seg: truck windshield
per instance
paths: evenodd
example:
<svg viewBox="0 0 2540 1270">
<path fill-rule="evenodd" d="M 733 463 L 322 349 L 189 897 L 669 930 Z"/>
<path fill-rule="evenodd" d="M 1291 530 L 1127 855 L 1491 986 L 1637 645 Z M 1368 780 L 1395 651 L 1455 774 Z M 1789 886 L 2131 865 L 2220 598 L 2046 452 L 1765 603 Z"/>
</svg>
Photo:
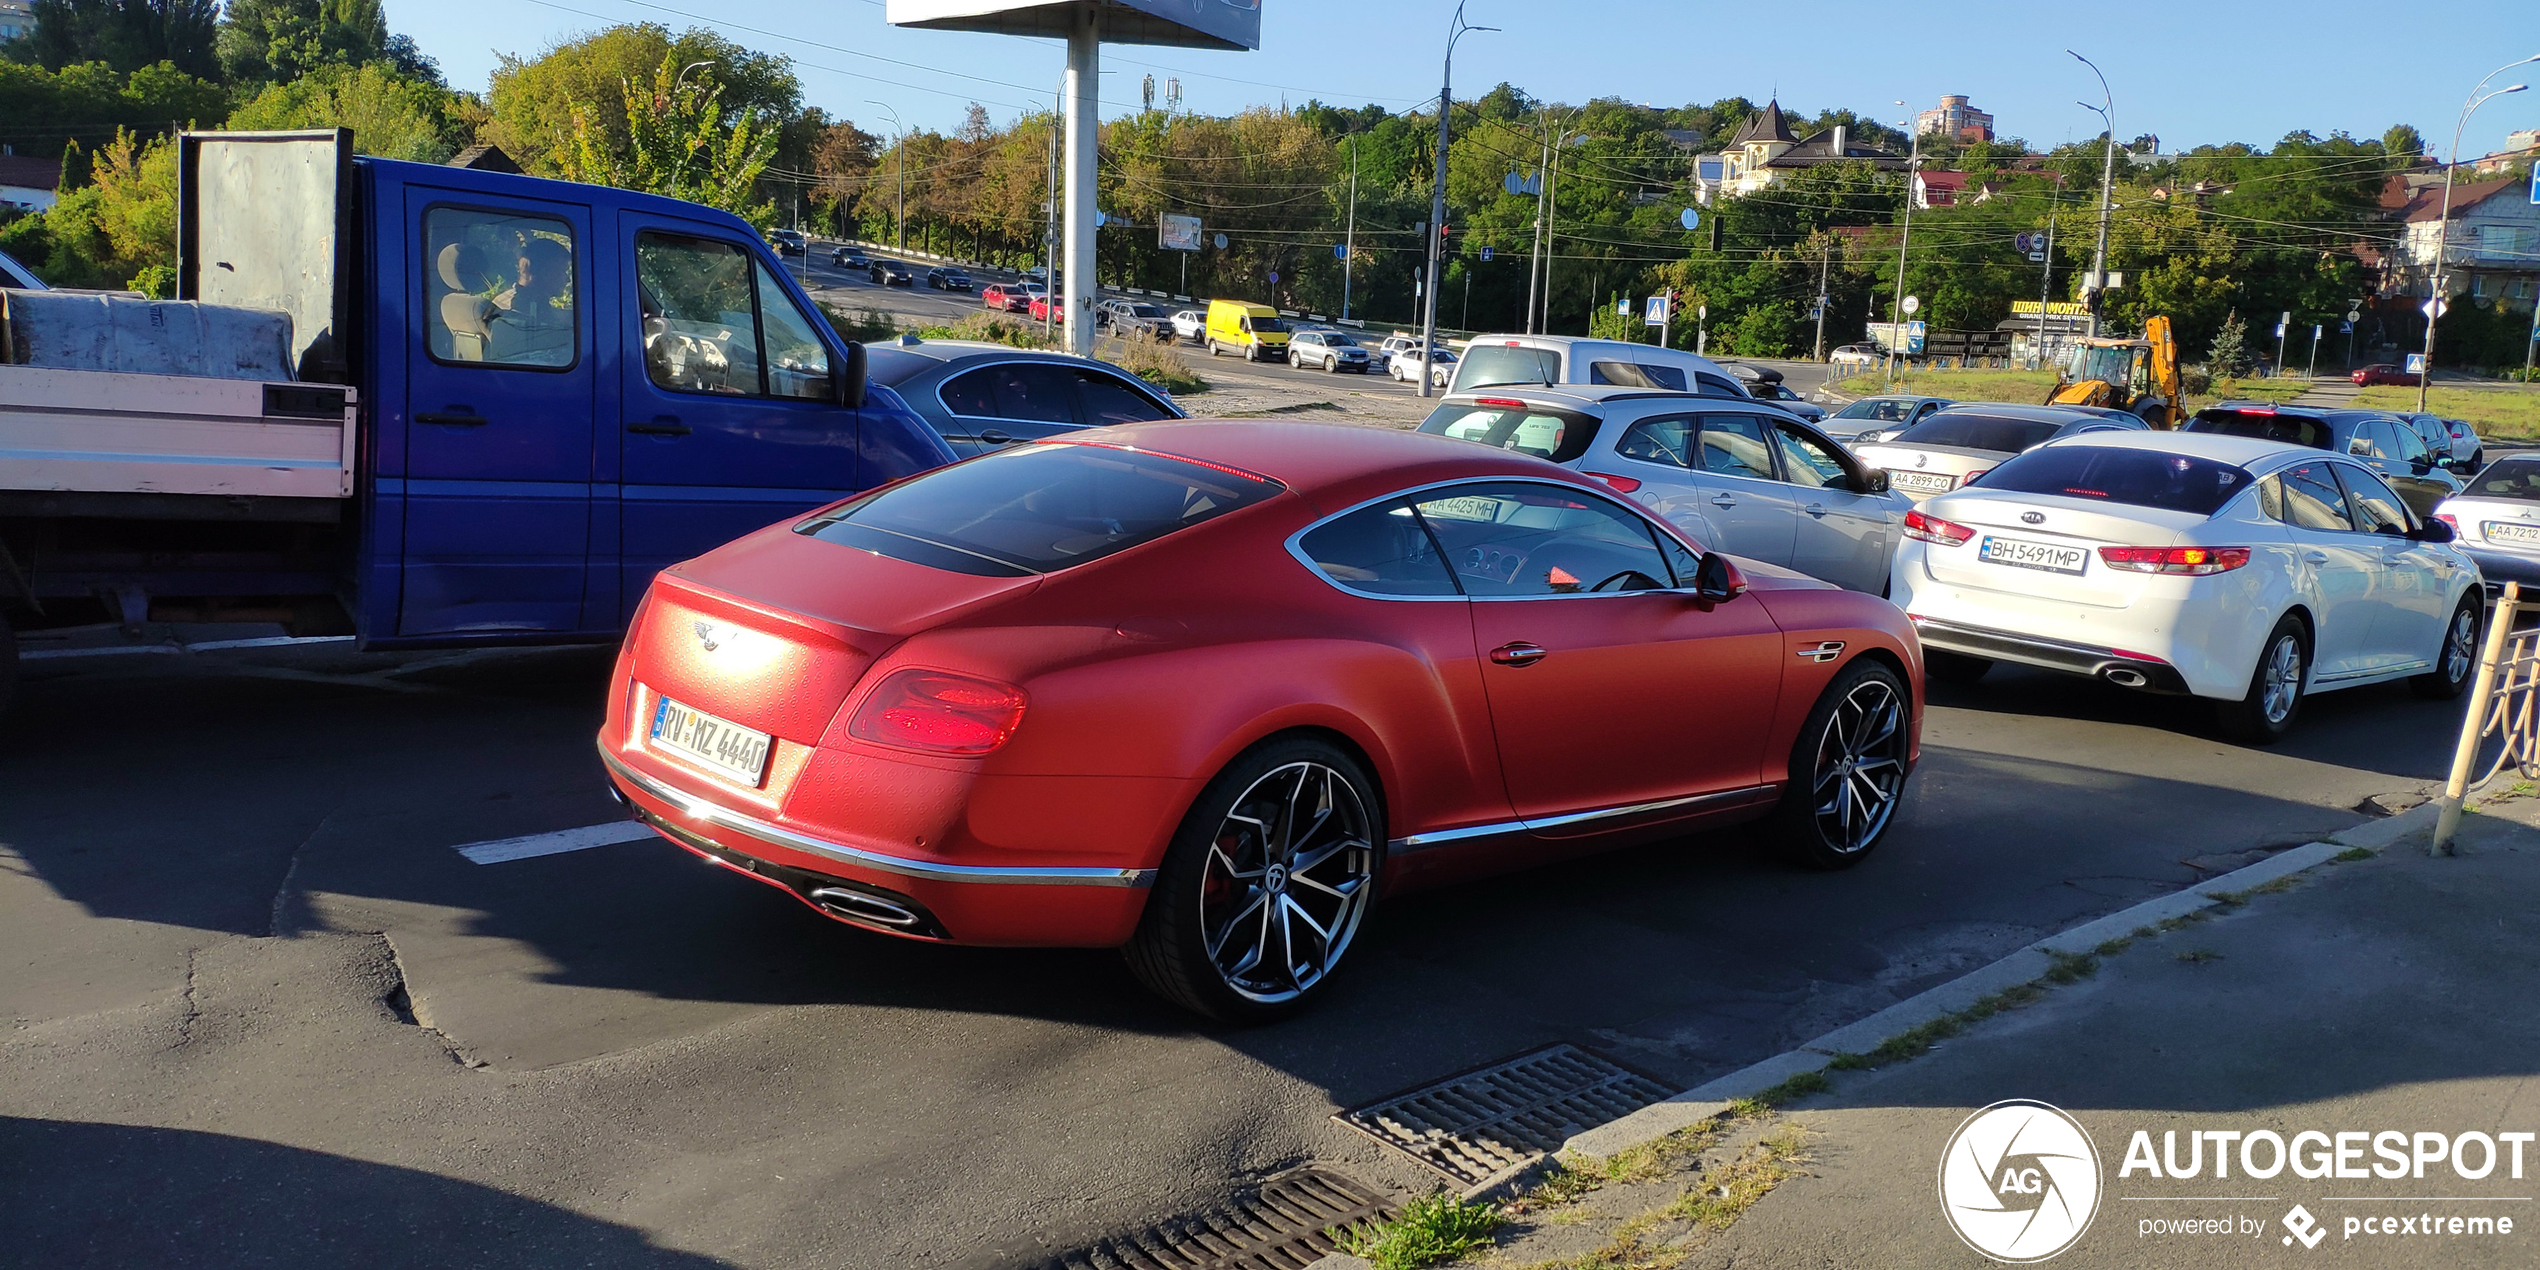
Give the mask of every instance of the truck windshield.
<svg viewBox="0 0 2540 1270">
<path fill-rule="evenodd" d="M 2067 369 L 2067 377 L 2073 384 L 2096 379 L 2121 387 L 2131 383 L 2136 349 L 2127 346 L 2111 347 L 2095 347 L 2086 345 L 2074 350 Z"/>
<path fill-rule="evenodd" d="M 1054 572 L 1141 545 L 1276 495 L 1285 488 L 1274 480 L 1162 455 L 1092 444 L 1058 443 L 1014 448 L 933 471 L 847 503 L 795 526 L 797 533 L 918 564 L 976 576 L 1011 577 Z"/>
<path fill-rule="evenodd" d="M 1243 321 L 1243 329 L 1257 334 L 1284 333 L 1291 330 L 1285 320 L 1277 317 L 1259 317 L 1247 316 Z"/>
</svg>

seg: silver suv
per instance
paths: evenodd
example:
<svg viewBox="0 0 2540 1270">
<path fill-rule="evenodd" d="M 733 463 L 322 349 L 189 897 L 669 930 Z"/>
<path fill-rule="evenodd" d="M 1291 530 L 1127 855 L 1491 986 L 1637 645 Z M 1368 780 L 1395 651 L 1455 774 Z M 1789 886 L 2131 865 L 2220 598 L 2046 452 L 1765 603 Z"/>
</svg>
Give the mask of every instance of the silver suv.
<svg viewBox="0 0 2540 1270">
<path fill-rule="evenodd" d="M 1364 374 L 1370 371 L 1372 364 L 1368 351 L 1347 335 L 1333 330 L 1302 330 L 1291 334 L 1288 363 L 1296 369 L 1317 369 L 1332 373 L 1351 371 Z"/>
</svg>

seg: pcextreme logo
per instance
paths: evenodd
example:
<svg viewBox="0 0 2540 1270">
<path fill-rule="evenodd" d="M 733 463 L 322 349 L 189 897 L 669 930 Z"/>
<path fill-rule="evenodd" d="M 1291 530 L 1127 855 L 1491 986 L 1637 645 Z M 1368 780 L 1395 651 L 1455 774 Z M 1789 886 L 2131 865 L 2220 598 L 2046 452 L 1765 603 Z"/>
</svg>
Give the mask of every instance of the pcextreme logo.
<svg viewBox="0 0 2540 1270">
<path fill-rule="evenodd" d="M 1993 1103 L 1970 1116 L 1949 1139 L 1939 1170 L 1938 1187 L 1945 1215 L 1958 1236 L 1974 1250 L 1999 1262 L 2022 1263 L 2045 1261 L 2068 1249 L 2088 1228 L 2101 1198 L 2101 1172 L 2095 1147 L 2085 1128 L 2059 1108 L 2037 1101 L 2016 1099 Z"/>
</svg>

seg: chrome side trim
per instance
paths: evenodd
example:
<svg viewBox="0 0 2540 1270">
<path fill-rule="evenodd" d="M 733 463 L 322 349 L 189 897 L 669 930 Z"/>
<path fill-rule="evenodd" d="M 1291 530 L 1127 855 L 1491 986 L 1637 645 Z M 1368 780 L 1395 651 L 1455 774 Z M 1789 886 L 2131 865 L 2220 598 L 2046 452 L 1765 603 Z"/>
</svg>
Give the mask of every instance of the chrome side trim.
<svg viewBox="0 0 2540 1270">
<path fill-rule="evenodd" d="M 1710 806 L 1748 801 L 1774 787 L 1764 784 L 1710 793 L 1529 820 L 1521 819 L 1411 835 L 1388 842 L 1388 855 L 1399 855 L 1493 838 L 1530 836 L 1545 831 L 1601 821 L 1672 811 L 1694 811 Z"/>
<path fill-rule="evenodd" d="M 718 825 L 762 841 L 853 866 L 928 881 L 1013 885 L 1145 888 L 1153 884 L 1155 870 L 1082 867 L 972 866 L 906 859 L 822 840 L 714 805 L 627 767 L 602 744 L 599 754 L 614 777 L 702 822 Z"/>
</svg>

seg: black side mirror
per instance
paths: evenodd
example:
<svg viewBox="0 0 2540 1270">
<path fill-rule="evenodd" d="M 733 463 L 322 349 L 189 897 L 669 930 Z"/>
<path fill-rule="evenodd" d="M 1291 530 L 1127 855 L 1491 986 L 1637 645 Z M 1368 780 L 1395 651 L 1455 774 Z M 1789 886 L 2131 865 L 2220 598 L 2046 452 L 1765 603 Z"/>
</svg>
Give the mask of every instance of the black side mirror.
<svg viewBox="0 0 2540 1270">
<path fill-rule="evenodd" d="M 1698 559 L 1695 574 L 1695 592 L 1698 598 L 1707 602 L 1723 602 L 1744 593 L 1748 588 L 1748 583 L 1739 570 L 1724 556 L 1716 552 L 1706 552 Z"/>
<path fill-rule="evenodd" d="M 861 342 L 848 342 L 845 363 L 840 373 L 832 375 L 832 383 L 837 395 L 837 404 L 849 409 L 862 409 L 867 395 L 867 355 L 865 347 Z"/>
<path fill-rule="evenodd" d="M 1885 469 L 1873 468 L 1862 471 L 1855 480 L 1860 493 L 1870 495 L 1884 494 L 1891 490 L 1892 484 L 1889 474 Z"/>
<path fill-rule="evenodd" d="M 2448 544 L 2456 541 L 2457 536 L 2451 524 L 2442 520 L 2428 519 L 2406 536 L 2414 541 L 2437 545 Z"/>
</svg>

